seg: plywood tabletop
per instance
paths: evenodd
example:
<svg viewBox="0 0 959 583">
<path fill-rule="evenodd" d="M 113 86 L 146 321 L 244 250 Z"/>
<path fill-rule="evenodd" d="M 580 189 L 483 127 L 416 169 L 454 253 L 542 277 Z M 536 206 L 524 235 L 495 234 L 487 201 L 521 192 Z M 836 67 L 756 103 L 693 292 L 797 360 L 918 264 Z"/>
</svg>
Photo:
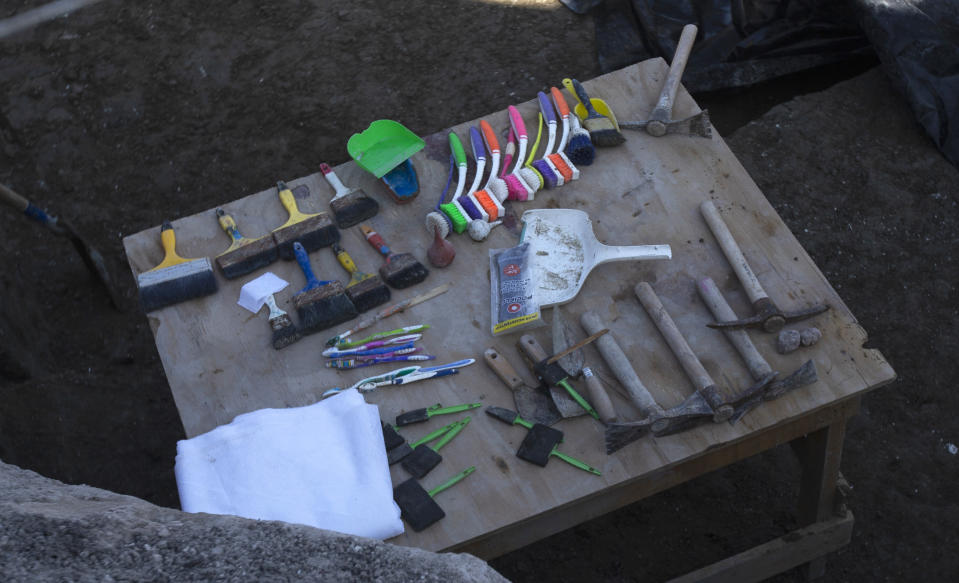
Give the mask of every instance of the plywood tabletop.
<svg viewBox="0 0 959 583">
<path fill-rule="evenodd" d="M 584 339 L 587 334 L 578 325 L 580 313 L 591 309 L 603 318 L 655 399 L 665 408 L 678 404 L 695 390 L 632 291 L 639 281 L 649 282 L 709 373 L 729 396 L 750 384 L 748 370 L 721 333 L 705 326 L 713 319 L 694 288 L 698 278 L 712 277 L 739 316 L 751 315 L 748 299 L 699 212 L 701 201 L 713 200 L 767 292 L 782 308 L 802 308 L 826 301 L 833 309 L 806 322 L 823 330 L 819 344 L 782 357 L 774 349 L 774 335 L 750 331 L 750 336 L 775 370 L 788 373 L 811 357 L 818 368 L 819 382 L 755 409 L 735 425 L 713 424 L 664 438 L 646 437 L 607 457 L 602 424 L 588 417 L 569 418 L 556 425 L 566 433 L 561 450 L 603 471 L 600 478 L 553 459 L 543 469 L 514 457 L 526 430 L 505 425 L 475 409 L 467 429 L 441 450 L 443 462 L 421 481 L 427 490 L 472 464 L 478 471 L 436 497 L 448 516 L 421 533 L 406 532 L 392 542 L 434 550 L 448 549 L 619 486 L 641 480 L 653 473 L 853 397 L 891 381 L 896 374 L 878 351 L 863 348 L 866 333 L 718 135 L 708 139 L 680 136 L 655 138 L 630 130 L 623 146 L 598 150 L 595 164 L 581 168 L 581 179 L 557 189 L 539 191 L 532 202 L 506 204 L 515 218 L 531 208 L 575 208 L 590 213 L 597 238 L 609 245 L 670 244 L 674 258 L 668 261 L 613 263 L 596 268 L 563 314 Z M 323 368 L 324 340 L 351 323 L 310 336 L 281 351 L 272 350 L 266 310 L 254 316 L 236 304 L 241 285 L 269 269 L 292 284 L 277 296 L 280 307 L 295 314 L 290 298 L 306 283 L 295 262 L 281 262 L 231 282 L 218 275 L 220 290 L 215 294 L 147 314 L 187 436 L 197 436 L 252 410 L 313 404 L 327 388 L 346 385 L 400 363 L 348 371 Z M 450 292 L 381 322 L 368 333 L 421 323 L 431 324 L 421 343 L 441 363 L 476 357 L 477 363 L 452 376 L 369 393 L 366 400 L 379 405 L 382 418 L 391 422 L 398 413 L 438 403 L 449 405 L 472 402 L 514 408 L 511 394 L 482 361 L 483 350 L 495 346 L 531 384 L 535 384 L 516 347 L 519 333 L 493 337 L 490 332 L 489 249 L 509 248 L 518 242 L 516 224 L 494 228 L 488 240 L 478 244 L 464 234 L 450 236 L 457 254 L 451 267 L 433 270 L 422 284 L 392 293 L 394 303 L 449 282 Z M 446 131 L 427 137 L 427 147 L 413 157 L 422 189 L 413 204 L 395 205 L 386 195 L 385 186 L 351 162 L 335 168 L 344 184 L 360 187 L 380 201 L 382 211 L 369 222 L 396 251 L 410 251 L 425 264 L 431 237 L 424 227 L 424 216 L 435 204 L 447 180 L 449 151 Z M 645 61 L 585 83 L 590 95 L 604 99 L 621 120 L 643 120 L 652 109 L 668 67 L 662 59 Z M 263 236 L 287 220 L 274 188 L 220 205 L 234 216 L 247 237 Z M 211 257 L 227 249 L 228 241 L 211 210 L 173 221 L 182 257 Z M 136 275 L 162 260 L 158 226 L 123 239 L 128 261 Z M 304 178 L 270 177 L 296 187 L 303 212 L 325 211 L 333 190 L 319 173 Z M 585 349 L 586 359 L 604 382 L 622 419 L 640 416 L 592 345 Z M 342 232 L 342 242 L 362 271 L 375 272 L 382 260 L 355 226 Z M 310 254 L 319 279 L 348 279 L 329 249 Z M 400 431 L 413 440 L 464 415 L 441 416 Z M 679 91 L 674 118 L 694 114 L 699 109 L 684 89 Z M 505 110 L 483 117 L 499 132 L 509 127 Z M 528 126 L 535 129 L 536 101 L 518 105 Z M 549 325 L 532 332 L 548 351 L 551 346 Z M 452 128 L 466 144 L 471 121 Z M 398 465 L 391 469 L 395 485 L 409 477 Z"/>
</svg>

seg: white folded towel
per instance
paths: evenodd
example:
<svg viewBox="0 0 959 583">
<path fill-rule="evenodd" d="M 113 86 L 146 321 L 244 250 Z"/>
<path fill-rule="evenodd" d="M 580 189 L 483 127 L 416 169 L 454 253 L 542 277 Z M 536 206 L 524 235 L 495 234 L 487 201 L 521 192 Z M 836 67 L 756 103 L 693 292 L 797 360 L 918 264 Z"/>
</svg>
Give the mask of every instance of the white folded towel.
<svg viewBox="0 0 959 583">
<path fill-rule="evenodd" d="M 392 497 L 392 487 L 377 406 L 369 404 L 353 389 L 309 406 L 286 409 L 265 409 L 237 416 L 232 422 L 199 436 L 178 442 L 175 472 L 183 511 L 235 515 L 254 519 L 277 520 L 378 539 L 385 539 L 404 532 L 399 510 Z"/>
</svg>

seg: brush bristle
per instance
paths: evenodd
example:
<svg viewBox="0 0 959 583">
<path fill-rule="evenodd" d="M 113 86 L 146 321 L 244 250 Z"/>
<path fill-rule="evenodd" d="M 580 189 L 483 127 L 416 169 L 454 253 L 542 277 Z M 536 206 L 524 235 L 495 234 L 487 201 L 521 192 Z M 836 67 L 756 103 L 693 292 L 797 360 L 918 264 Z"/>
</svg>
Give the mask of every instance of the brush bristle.
<svg viewBox="0 0 959 583">
<path fill-rule="evenodd" d="M 507 198 L 511 200 L 525 201 L 528 200 L 529 190 L 520 177 L 513 173 L 505 176 L 504 179 L 508 190 L 508 194 Z"/>
<path fill-rule="evenodd" d="M 533 161 L 533 165 L 542 177 L 544 181 L 545 187 L 551 189 L 556 187 L 558 183 L 556 174 L 545 160 L 542 159 Z"/>
<path fill-rule="evenodd" d="M 563 157 L 563 155 L 557 153 L 549 155 L 549 160 L 556 169 L 558 173 L 562 176 L 564 183 L 568 183 L 575 179 L 573 169 Z"/>
<path fill-rule="evenodd" d="M 491 181 L 486 190 L 491 193 L 501 203 L 507 199 L 508 195 L 508 189 L 504 180 L 498 178 Z"/>
<path fill-rule="evenodd" d="M 199 258 L 155 271 L 150 271 L 139 274 L 138 279 L 139 294 L 142 307 L 145 312 L 150 312 L 167 306 L 216 293 L 218 286 L 209 258 Z"/>
<path fill-rule="evenodd" d="M 336 226 L 330 218 L 328 213 L 323 212 L 307 219 L 276 231 L 272 234 L 281 258 L 287 260 L 293 260 L 295 256 L 292 245 L 299 240 L 308 253 L 330 245 L 340 240 L 340 233 Z"/>
<path fill-rule="evenodd" d="M 272 329 L 272 345 L 274 349 L 279 350 L 288 346 L 299 340 L 302 336 L 299 330 L 287 314 L 283 315 L 269 321 Z"/>
<path fill-rule="evenodd" d="M 357 316 L 358 312 L 350 300 L 340 282 L 334 281 L 327 284 L 301 292 L 292 298 L 300 321 L 300 328 L 302 335 L 311 334 L 330 327 L 347 321 Z"/>
<path fill-rule="evenodd" d="M 492 198 L 491 194 L 484 190 L 481 190 L 474 193 L 474 196 L 489 216 L 490 221 L 496 220 L 499 216 L 499 210 Z"/>
<path fill-rule="evenodd" d="M 355 191 L 338 198 L 330 201 L 330 208 L 333 213 L 336 224 L 340 229 L 345 229 L 356 225 L 376 215 L 379 209 L 379 205 L 377 201 L 364 194 L 362 191 Z"/>
<path fill-rule="evenodd" d="M 460 211 L 454 203 L 445 203 L 440 205 L 440 210 L 444 213 L 451 223 L 453 231 L 457 233 L 461 233 L 465 231 L 468 225 L 468 220 Z"/>
<path fill-rule="evenodd" d="M 437 211 L 432 211 L 426 215 L 426 227 L 428 232 L 432 233 L 438 229 L 440 232 L 440 236 L 444 238 L 447 237 L 452 227 L 452 225 L 448 218 L 442 213 Z"/>
<path fill-rule="evenodd" d="M 544 186 L 544 179 L 537 168 L 524 166 L 519 170 L 519 174 L 525 184 L 529 187 L 529 191 L 527 200 L 534 200 L 536 191 L 537 192 Z"/>
<path fill-rule="evenodd" d="M 251 242 L 236 249 L 216 257 L 215 262 L 226 279 L 233 279 L 245 275 L 270 264 L 279 258 L 277 247 L 272 237 L 266 236 Z"/>
<path fill-rule="evenodd" d="M 590 140 L 588 132 L 580 129 L 580 133 L 573 135 L 564 152 L 574 164 L 580 166 L 589 166 L 595 161 L 595 148 Z"/>
<path fill-rule="evenodd" d="M 460 196 L 457 201 L 466 212 L 470 220 L 480 219 L 482 218 L 482 214 L 468 197 L 464 196 Z"/>
<path fill-rule="evenodd" d="M 379 274 L 387 284 L 396 289 L 404 289 L 421 282 L 428 276 L 429 270 L 412 256 L 409 252 L 390 255 L 385 263 L 379 268 Z"/>
<path fill-rule="evenodd" d="M 355 283 L 352 283 L 346 287 L 346 293 L 358 312 L 362 313 L 389 301 L 391 297 L 391 293 L 388 287 L 379 276 L 371 274 L 364 279 Z"/>
<path fill-rule="evenodd" d="M 612 121 L 605 117 L 600 117 L 596 118 L 587 118 L 583 123 L 584 127 L 588 130 L 591 142 L 598 147 L 612 147 L 620 145 L 625 142 L 625 138 L 616 128 Z"/>
</svg>

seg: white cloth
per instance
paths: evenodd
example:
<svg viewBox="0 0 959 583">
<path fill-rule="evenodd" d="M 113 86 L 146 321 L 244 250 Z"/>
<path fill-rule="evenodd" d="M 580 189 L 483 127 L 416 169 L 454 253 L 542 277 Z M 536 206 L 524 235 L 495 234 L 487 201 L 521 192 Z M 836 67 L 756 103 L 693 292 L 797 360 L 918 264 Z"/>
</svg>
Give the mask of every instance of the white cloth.
<svg viewBox="0 0 959 583">
<path fill-rule="evenodd" d="M 230 423 L 196 437 L 178 442 L 175 473 L 183 511 L 234 515 L 256 519 L 285 521 L 366 537 L 385 539 L 404 532 L 399 509 L 393 500 L 391 481 L 377 406 L 366 403 L 354 388 L 336 396 L 305 407 L 285 409 L 265 409 L 238 416 Z"/>
<path fill-rule="evenodd" d="M 262 275 L 250 281 L 242 286 L 237 304 L 255 314 L 258 313 L 266 301 L 267 297 L 285 289 L 289 283 L 271 272 L 267 272 Z"/>
</svg>

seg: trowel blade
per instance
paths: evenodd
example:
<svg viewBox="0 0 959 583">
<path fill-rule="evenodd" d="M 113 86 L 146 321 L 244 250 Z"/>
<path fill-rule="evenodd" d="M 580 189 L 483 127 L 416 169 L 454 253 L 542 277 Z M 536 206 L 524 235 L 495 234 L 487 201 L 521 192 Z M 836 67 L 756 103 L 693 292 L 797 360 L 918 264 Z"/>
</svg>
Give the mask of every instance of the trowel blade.
<svg viewBox="0 0 959 583">
<path fill-rule="evenodd" d="M 557 354 L 562 352 L 574 345 L 576 341 L 573 330 L 568 321 L 564 317 L 559 305 L 552 307 L 552 339 L 553 353 Z M 570 377 L 579 377 L 585 364 L 585 357 L 581 348 L 561 358 L 557 361 Z"/>
<path fill-rule="evenodd" d="M 553 400 L 546 394 L 532 387 L 524 386 L 514 391 L 514 400 L 517 411 L 522 418 L 533 423 L 540 423 L 548 426 L 554 424 L 564 417 L 558 410 Z"/>
</svg>

